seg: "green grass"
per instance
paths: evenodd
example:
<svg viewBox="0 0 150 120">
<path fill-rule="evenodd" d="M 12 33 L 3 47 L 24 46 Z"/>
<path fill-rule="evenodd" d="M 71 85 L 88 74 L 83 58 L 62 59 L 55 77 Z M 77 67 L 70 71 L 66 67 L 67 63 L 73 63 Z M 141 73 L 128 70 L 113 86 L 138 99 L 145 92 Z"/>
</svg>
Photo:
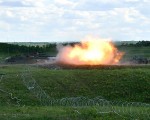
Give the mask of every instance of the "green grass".
<svg viewBox="0 0 150 120">
<path fill-rule="evenodd" d="M 75 69 L 71 70 L 67 69 L 63 70 L 52 70 L 41 68 L 31 67 L 31 73 L 38 83 L 51 97 L 56 98 L 70 97 L 83 96 L 91 98 L 98 96 L 102 96 L 106 99 L 110 101 L 135 102 L 139 102 L 150 103 L 150 66 L 137 66 L 133 67 L 131 66 L 113 67 L 105 67 L 94 69 L 87 69 L 89 70 L 81 69 Z M 8 92 L 13 93 L 13 96 L 17 96 L 21 100 L 20 105 L 25 107 L 16 107 L 16 100 L 12 100 L 9 94 L 4 93 L 0 91 L 0 119 L 13 119 L 18 120 L 22 119 L 26 120 L 37 119 L 42 120 L 48 119 L 54 120 L 69 119 L 76 120 L 80 119 L 85 120 L 114 120 L 127 119 L 117 115 L 113 113 L 105 114 L 98 114 L 94 107 L 83 108 L 61 107 L 50 107 L 42 106 L 37 98 L 24 86 L 21 76 L 23 70 L 25 66 L 23 65 L 4 65 L 0 67 L 0 74 L 5 74 L 4 77 L 0 83 L 0 88 Z M 131 118 L 127 113 L 126 115 L 128 120 Z M 144 118 L 141 116 L 139 116 L 141 120 Z"/>
<path fill-rule="evenodd" d="M 91 98 L 98 96 L 102 96 L 106 99 L 109 100 L 126 101 L 147 102 L 145 103 L 150 102 L 150 86 L 149 88 L 150 82 L 150 66 L 140 67 L 142 66 L 138 66 L 134 68 L 126 67 L 119 68 L 115 67 L 115 68 L 104 69 L 83 70 L 79 69 L 71 70 L 50 70 L 42 68 L 37 69 L 33 67 L 31 70 L 33 76 L 41 87 L 45 90 L 47 94 L 54 98 L 71 97 L 81 96 L 85 96 Z M 2 73 L 6 74 L 3 79 L 1 83 L 1 87 L 7 89 L 5 90 L 11 91 L 15 94 L 20 98 L 23 99 L 23 104 L 32 105 L 37 104 L 39 103 L 26 88 L 24 85 L 20 75 L 21 75 L 23 68 L 23 66 L 17 66 L 14 65 L 10 66 L 4 66 L 0 67 L 0 73 Z M 1 99 L 1 105 L 2 101 L 6 99 L 3 95 L 0 95 Z"/>
<path fill-rule="evenodd" d="M 79 96 L 86 96 L 90 98 L 98 96 L 102 96 L 108 100 L 115 100 L 128 101 L 149 102 L 150 100 L 149 95 L 150 97 L 150 92 L 149 94 L 150 89 L 149 84 L 150 86 L 150 67 L 146 67 L 142 68 L 138 67 L 134 69 L 130 68 L 125 68 L 119 69 L 115 68 L 113 69 L 109 69 L 81 70 L 56 70 L 58 71 L 42 69 L 34 73 L 33 74 L 34 77 L 43 89 L 53 97 L 56 98 Z M 38 77 L 37 74 L 41 74 Z"/>
<path fill-rule="evenodd" d="M 98 110 L 94 107 L 84 107 L 80 108 L 70 107 L 56 107 L 58 106 L 52 107 L 39 107 L 33 106 L 35 107 L 26 106 L 24 107 L 0 107 L 1 110 L 0 115 L 0 119 L 5 120 L 12 120 L 10 119 L 17 120 L 34 120 L 32 119 L 41 120 L 131 120 L 129 119 L 133 120 L 135 117 L 132 115 L 128 113 L 127 114 L 119 113 L 121 115 L 116 115 L 116 114 L 112 112 L 108 113 L 102 113 L 98 112 Z M 144 120 L 148 120 L 146 116 L 145 117 L 141 115 L 136 117 L 137 119 L 142 120 L 144 117 Z M 132 109 L 134 109 L 133 107 Z"/>
<path fill-rule="evenodd" d="M 150 65 L 145 66 L 141 66 L 132 66 L 114 67 L 110 66 L 92 69 L 86 69 L 86 67 L 83 69 L 75 68 L 77 69 L 54 70 L 50 70 L 42 68 L 31 67 L 31 73 L 38 83 L 51 97 L 56 98 L 70 97 L 83 96 L 90 98 L 101 96 L 110 101 L 133 102 L 139 102 L 150 103 Z M 0 65 L 0 74 L 5 74 L 3 78 L 0 82 L 0 89 L 6 91 L 21 99 L 20 103 L 20 107 L 17 107 L 16 99 L 12 100 L 9 94 L 0 91 L 0 120 L 32 120 L 36 119 L 41 120 L 131 120 L 135 119 L 142 120 L 149 120 L 145 116 L 139 115 L 139 110 L 143 109 L 144 111 L 145 108 L 138 109 L 134 107 L 124 107 L 127 112 L 123 113 L 117 112 L 126 117 L 122 117 L 113 113 L 101 114 L 94 108 L 96 108 L 101 111 L 102 108 L 92 107 L 81 107 L 76 108 L 72 107 L 48 106 L 41 106 L 39 101 L 25 86 L 22 81 L 21 76 L 23 70 L 25 66 L 23 65 Z M 123 61 L 130 60 L 134 55 L 146 57 L 150 59 L 150 47 L 131 47 L 123 46 L 118 49 L 126 53 L 123 57 Z M 11 56 L 10 54 L 0 53 L 0 63 L 4 62 L 5 58 Z M 132 114 L 138 117 L 134 118 L 130 117 L 129 109 L 132 109 Z M 120 106 L 112 106 L 116 109 L 121 109 Z M 104 112 L 107 108 L 103 107 Z"/>
<path fill-rule="evenodd" d="M 0 53 L 0 63 L 4 61 L 5 59 L 5 58 L 9 57 L 9 55 L 4 53 Z"/>
<path fill-rule="evenodd" d="M 80 120 L 107 120 L 122 119 L 121 117 L 116 115 L 112 113 L 108 114 L 99 114 L 95 109 L 91 107 L 87 108 L 80 108 L 64 107 L 31 107 L 28 106 L 20 108 L 14 107 L 3 107 L 1 108 L 0 119 L 5 120 L 29 120 L 33 119 L 40 120 Z"/>
<path fill-rule="evenodd" d="M 150 59 L 150 46 L 144 47 L 138 47 L 134 46 L 136 47 L 132 46 L 119 46 L 118 49 L 123 52 L 125 53 L 123 57 L 124 62 L 125 60 L 129 60 L 133 58 L 134 56 L 138 56 L 145 57 L 149 59 Z"/>
</svg>

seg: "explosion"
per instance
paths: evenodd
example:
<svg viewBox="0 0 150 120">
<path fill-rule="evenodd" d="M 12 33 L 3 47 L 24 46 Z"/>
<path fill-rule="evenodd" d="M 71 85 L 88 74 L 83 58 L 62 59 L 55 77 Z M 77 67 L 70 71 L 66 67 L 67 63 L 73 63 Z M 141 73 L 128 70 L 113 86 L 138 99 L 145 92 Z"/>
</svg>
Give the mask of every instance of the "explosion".
<svg viewBox="0 0 150 120">
<path fill-rule="evenodd" d="M 118 64 L 123 55 L 123 53 L 118 51 L 118 50 L 113 44 L 110 40 L 103 39 L 92 38 L 85 40 L 81 41 L 81 43 L 73 45 L 73 46 L 70 45 L 61 47 L 59 50 L 58 54 L 56 58 L 58 63 L 66 64 L 77 65 L 111 65 Z"/>
</svg>

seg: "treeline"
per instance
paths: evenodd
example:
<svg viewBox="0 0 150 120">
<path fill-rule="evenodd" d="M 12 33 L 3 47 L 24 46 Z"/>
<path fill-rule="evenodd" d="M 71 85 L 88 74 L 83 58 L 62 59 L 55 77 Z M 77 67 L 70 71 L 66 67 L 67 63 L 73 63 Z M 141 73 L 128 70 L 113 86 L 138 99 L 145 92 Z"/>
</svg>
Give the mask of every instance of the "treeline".
<svg viewBox="0 0 150 120">
<path fill-rule="evenodd" d="M 136 43 L 136 46 L 150 46 L 150 41 L 140 41 Z"/>
<path fill-rule="evenodd" d="M 121 46 L 135 46 L 140 47 L 144 46 L 142 47 L 150 46 L 150 41 L 146 41 L 142 40 L 144 41 L 139 41 L 136 43 L 135 44 L 131 43 L 122 43 Z"/>
<path fill-rule="evenodd" d="M 0 52 L 7 53 L 30 53 L 37 52 L 41 53 L 46 52 L 54 52 L 58 51 L 56 49 L 56 43 L 53 43 L 40 46 L 38 45 L 34 45 L 30 46 L 15 44 L 4 43 L 0 43 Z M 119 46 L 136 46 L 140 47 L 145 46 L 150 46 L 150 41 L 140 41 L 134 44 L 132 43 L 123 43 Z M 71 43 L 63 43 L 63 45 L 68 45 L 68 44 L 73 46 L 73 45 L 77 43 L 78 42 L 73 42 Z"/>
<path fill-rule="evenodd" d="M 35 46 L 29 46 L 21 45 L 21 46 L 17 44 L 2 43 L 0 43 L 0 52 L 7 53 L 26 53 L 37 52 L 42 53 L 40 52 L 44 53 L 42 52 L 56 51 L 56 44 L 49 44 L 41 46 L 37 45 Z"/>
<path fill-rule="evenodd" d="M 0 43 L 0 52 L 7 53 L 36 53 L 34 52 L 43 53 L 48 53 L 46 52 L 56 53 L 57 51 L 57 47 L 56 49 L 57 43 L 49 43 L 45 45 L 21 45 L 17 44 L 5 43 Z M 68 44 L 72 46 L 78 42 L 73 42 L 69 43 L 67 42 L 65 43 L 59 43 L 62 44 L 64 46 L 68 45 Z"/>
</svg>

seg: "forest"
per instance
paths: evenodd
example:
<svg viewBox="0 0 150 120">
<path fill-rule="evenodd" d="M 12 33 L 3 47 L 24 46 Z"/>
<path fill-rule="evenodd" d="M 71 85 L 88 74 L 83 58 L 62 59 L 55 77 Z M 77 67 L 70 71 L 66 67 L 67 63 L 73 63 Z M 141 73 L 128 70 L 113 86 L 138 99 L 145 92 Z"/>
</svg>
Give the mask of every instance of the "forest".
<svg viewBox="0 0 150 120">
<path fill-rule="evenodd" d="M 37 52 L 41 53 L 45 52 L 43 53 L 48 52 L 55 52 L 57 51 L 56 48 L 57 43 L 48 43 L 45 45 L 39 46 L 41 45 L 28 45 L 30 46 L 24 45 L 15 44 L 5 43 L 0 43 L 0 52 L 3 53 L 26 53 Z M 138 41 L 138 42 L 134 44 L 125 42 L 122 42 L 121 46 L 120 44 L 119 47 L 123 46 L 140 47 L 145 47 L 150 46 L 150 41 Z M 63 45 L 73 45 L 77 43 L 75 42 L 73 43 L 63 43 Z"/>
</svg>

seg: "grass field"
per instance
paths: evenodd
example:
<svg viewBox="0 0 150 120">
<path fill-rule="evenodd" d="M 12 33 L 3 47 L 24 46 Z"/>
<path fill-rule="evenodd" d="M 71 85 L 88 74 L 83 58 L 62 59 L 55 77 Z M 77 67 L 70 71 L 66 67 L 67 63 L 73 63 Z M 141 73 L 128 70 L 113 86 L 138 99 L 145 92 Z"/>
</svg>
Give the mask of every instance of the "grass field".
<svg viewBox="0 0 150 120">
<path fill-rule="evenodd" d="M 30 70 L 33 76 L 37 82 L 50 97 L 57 98 L 69 97 L 84 96 L 90 98 L 98 96 L 102 96 L 106 99 L 110 101 L 133 102 L 139 102 L 150 103 L 150 66 L 149 65 L 145 66 L 137 66 L 133 67 L 129 66 L 124 67 L 106 67 L 94 69 L 87 69 L 89 70 L 82 69 L 78 69 L 52 70 L 41 68 L 31 67 Z M 72 119 L 75 120 L 81 119 L 84 120 L 113 120 L 128 119 L 134 119 L 126 113 L 125 118 L 113 113 L 99 114 L 95 107 L 82 108 L 66 107 L 62 107 L 54 106 L 56 107 L 41 106 L 40 101 L 27 89 L 23 83 L 21 76 L 23 69 L 26 66 L 20 65 L 4 65 L 0 67 L 0 74 L 5 74 L 3 78 L 0 82 L 0 88 L 8 92 L 9 93 L 5 93 L 0 90 L 0 119 L 37 119 L 41 119 L 46 120 L 44 119 L 61 120 L 61 119 L 68 120 Z M 16 99 L 12 100 L 10 96 L 9 92 L 14 93 L 12 94 L 22 100 L 20 102 L 20 107 L 17 107 Z M 143 116 L 137 116 L 138 119 L 143 119 Z"/>
<path fill-rule="evenodd" d="M 118 49 L 123 52 L 125 53 L 123 57 L 123 61 L 129 60 L 133 58 L 134 56 L 138 56 L 143 57 L 150 59 L 150 47 L 149 46 L 145 47 L 141 47 L 131 46 L 119 46 Z"/>
<path fill-rule="evenodd" d="M 112 113 L 106 114 L 101 114 L 97 113 L 97 111 L 93 108 L 92 107 L 88 108 L 80 108 L 64 107 L 31 107 L 27 106 L 27 107 L 20 108 L 12 107 L 5 107 L 1 108 L 0 119 L 7 120 L 5 119 L 10 120 L 14 119 L 17 120 L 29 120 L 33 119 L 40 120 L 120 120 L 120 119 L 124 120 L 127 118 L 123 118 Z"/>
<path fill-rule="evenodd" d="M 0 119 L 6 120 L 34 120 L 32 119 L 39 120 L 133 120 L 134 118 L 135 117 L 130 117 L 132 116 L 121 114 L 125 116 L 124 117 L 117 115 L 113 113 L 107 113 L 102 114 L 98 113 L 96 109 L 93 107 L 78 108 L 68 107 L 47 107 L 28 106 L 24 107 L 19 107 L 21 108 L 13 107 L 1 107 Z M 141 117 L 140 116 L 136 119 L 142 120 L 142 118 L 144 118 L 144 120 L 149 120 L 145 117 Z"/>
<path fill-rule="evenodd" d="M 129 104 L 122 104 L 127 102 L 128 103 L 137 102 L 150 104 L 150 65 L 122 66 L 104 66 L 91 68 L 86 66 L 83 68 L 79 67 L 75 67 L 65 66 L 65 69 L 55 70 L 51 70 L 45 67 L 45 68 L 30 66 L 30 72 L 39 85 L 49 96 L 53 98 L 58 99 L 66 97 L 77 97 L 82 96 L 90 98 L 101 96 L 105 99 L 109 101 L 113 101 L 118 102 L 118 106 L 112 106 L 108 108 L 107 106 L 100 107 L 94 106 L 83 107 L 45 106 L 41 105 L 41 103 L 39 99 L 35 97 L 35 95 L 30 92 L 24 84 L 21 76 L 24 72 L 25 65 L 5 65 L 1 64 L 0 67 L 0 120 L 31 120 L 35 119 L 42 120 L 131 120 L 135 119 L 140 120 L 146 120 L 150 119 L 140 112 L 145 110 L 150 113 L 150 109 L 143 106 L 138 108 L 136 106 Z M 120 51 L 126 52 L 122 61 L 130 60 L 134 56 L 141 56 L 150 59 L 150 47 L 139 47 L 121 46 L 123 47 L 118 47 Z M 0 63 L 4 63 L 5 58 L 14 55 L 7 53 L 0 53 Z M 113 112 L 105 113 L 106 109 L 112 110 L 112 108 L 116 110 L 117 114 Z M 18 105 L 18 99 L 21 100 Z M 57 54 L 52 51 L 53 55 Z"/>
</svg>

